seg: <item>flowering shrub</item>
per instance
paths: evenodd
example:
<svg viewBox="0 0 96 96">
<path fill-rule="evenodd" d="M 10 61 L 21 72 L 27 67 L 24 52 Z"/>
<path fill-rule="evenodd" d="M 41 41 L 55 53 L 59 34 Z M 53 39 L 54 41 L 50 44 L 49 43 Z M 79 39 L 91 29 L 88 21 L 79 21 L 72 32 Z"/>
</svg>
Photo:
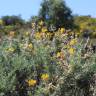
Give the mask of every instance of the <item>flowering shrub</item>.
<svg viewBox="0 0 96 96">
<path fill-rule="evenodd" d="M 40 21 L 37 27 L 36 27 L 34 23 L 32 23 L 32 29 L 31 31 L 21 30 L 16 30 L 19 31 L 18 34 L 14 34 L 17 32 L 13 31 L 10 31 L 9 34 L 3 36 L 2 41 L 0 44 L 0 96 L 78 96 L 90 96 L 89 94 L 96 94 L 95 89 L 96 89 L 92 81 L 95 75 L 96 71 L 96 56 L 95 51 L 91 48 L 89 52 L 84 46 L 86 43 L 82 38 L 76 37 L 78 33 L 76 35 L 74 39 L 73 32 L 67 30 L 63 28 L 59 28 L 56 32 L 49 32 L 46 26 L 43 26 L 44 22 Z M 87 47 L 88 46 L 92 47 L 91 46 L 87 44 Z M 38 26 L 39 28 L 41 30 L 38 30 Z M 91 96 L 95 96 L 96 95 L 91 95 Z"/>
</svg>

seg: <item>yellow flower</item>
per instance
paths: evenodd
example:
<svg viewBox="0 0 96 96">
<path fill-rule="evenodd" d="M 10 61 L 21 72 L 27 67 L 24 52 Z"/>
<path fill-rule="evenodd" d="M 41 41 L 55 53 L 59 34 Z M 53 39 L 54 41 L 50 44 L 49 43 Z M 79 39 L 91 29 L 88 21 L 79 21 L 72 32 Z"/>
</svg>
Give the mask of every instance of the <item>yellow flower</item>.
<svg viewBox="0 0 96 96">
<path fill-rule="evenodd" d="M 33 29 L 35 27 L 35 23 L 33 21 L 31 25 L 32 27 Z"/>
<path fill-rule="evenodd" d="M 70 42 L 70 45 L 73 45 L 77 43 L 77 40 L 76 39 L 72 39 Z"/>
<path fill-rule="evenodd" d="M 61 56 L 61 52 L 58 52 L 56 58 L 57 56 L 57 58 Z"/>
<path fill-rule="evenodd" d="M 29 87 L 34 86 L 36 85 L 37 81 L 32 79 L 28 80 L 25 81 L 28 83 Z"/>
<path fill-rule="evenodd" d="M 75 50 L 74 48 L 70 48 L 69 51 L 70 54 L 73 55 Z"/>
<path fill-rule="evenodd" d="M 49 75 L 46 73 L 41 75 L 41 79 L 45 81 L 49 79 Z"/>
<path fill-rule="evenodd" d="M 32 43 L 31 42 L 28 46 L 29 49 L 32 49 L 33 47 Z"/>
<path fill-rule="evenodd" d="M 38 31 L 35 35 L 36 40 L 37 39 L 40 39 L 41 37 L 41 35 Z"/>
<path fill-rule="evenodd" d="M 28 36 L 29 34 L 29 32 L 25 32 L 25 35 Z"/>
<path fill-rule="evenodd" d="M 52 37 L 53 33 L 47 32 L 46 34 L 46 38 L 50 38 L 49 39 Z"/>
<path fill-rule="evenodd" d="M 42 30 L 42 32 L 47 32 L 48 31 L 46 27 L 43 27 Z"/>
<path fill-rule="evenodd" d="M 63 33 L 65 32 L 65 28 L 61 28 L 60 32 Z"/>
<path fill-rule="evenodd" d="M 11 46 L 8 50 L 8 52 L 14 52 L 15 49 L 12 47 Z"/>
<path fill-rule="evenodd" d="M 60 55 L 60 52 L 58 52 L 56 57 L 60 57 L 61 53 Z"/>
<path fill-rule="evenodd" d="M 56 57 L 61 59 L 65 59 L 63 58 L 65 57 L 63 52 L 58 52 Z"/>
<path fill-rule="evenodd" d="M 41 26 L 45 23 L 41 20 L 40 22 L 39 22 L 40 27 Z"/>
</svg>

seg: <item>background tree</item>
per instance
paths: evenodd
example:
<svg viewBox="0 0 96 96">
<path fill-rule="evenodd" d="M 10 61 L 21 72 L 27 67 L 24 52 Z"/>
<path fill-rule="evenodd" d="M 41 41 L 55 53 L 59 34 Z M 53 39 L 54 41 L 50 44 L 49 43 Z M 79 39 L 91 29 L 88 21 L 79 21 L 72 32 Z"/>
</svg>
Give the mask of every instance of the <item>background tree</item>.
<svg viewBox="0 0 96 96">
<path fill-rule="evenodd" d="M 2 19 L 4 23 L 4 25 L 14 25 L 18 24 L 23 25 L 24 24 L 24 20 L 19 16 L 18 16 L 12 15 L 14 16 L 3 16 Z"/>
<path fill-rule="evenodd" d="M 74 24 L 73 23 L 73 18 L 72 13 L 70 9 L 70 8 L 67 7 L 65 2 L 63 1 L 65 0 L 43 0 L 43 2 L 41 4 L 41 8 L 39 12 L 39 17 L 45 21 L 46 21 L 48 25 L 50 24 L 54 24 L 57 28 L 60 27 L 65 27 L 67 29 L 72 28 Z"/>
</svg>

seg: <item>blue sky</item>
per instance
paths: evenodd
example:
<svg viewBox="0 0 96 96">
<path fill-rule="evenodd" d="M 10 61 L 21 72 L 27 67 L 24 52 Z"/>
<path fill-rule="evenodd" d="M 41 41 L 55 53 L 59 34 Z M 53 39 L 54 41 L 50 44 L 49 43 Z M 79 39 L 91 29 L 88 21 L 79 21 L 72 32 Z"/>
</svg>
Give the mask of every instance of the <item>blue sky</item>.
<svg viewBox="0 0 96 96">
<path fill-rule="evenodd" d="M 29 20 L 28 19 L 33 15 L 37 15 L 40 7 L 40 4 L 42 0 L 0 0 L 0 18 L 1 16 L 10 15 L 21 15 L 23 19 Z M 96 17 L 96 0 L 65 0 L 68 7 L 70 7 L 73 12 L 73 14 L 84 15 L 90 15 L 94 17 Z"/>
</svg>

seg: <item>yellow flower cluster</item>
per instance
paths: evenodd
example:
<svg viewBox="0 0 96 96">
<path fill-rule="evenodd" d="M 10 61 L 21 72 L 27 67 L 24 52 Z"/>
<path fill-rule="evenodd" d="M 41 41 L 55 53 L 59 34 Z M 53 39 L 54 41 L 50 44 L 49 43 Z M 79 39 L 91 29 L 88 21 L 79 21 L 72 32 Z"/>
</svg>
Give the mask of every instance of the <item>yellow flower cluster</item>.
<svg viewBox="0 0 96 96">
<path fill-rule="evenodd" d="M 45 23 L 41 20 L 40 22 L 39 22 L 40 27 L 41 26 Z"/>
<path fill-rule="evenodd" d="M 59 58 L 64 59 L 64 53 L 62 52 L 58 52 L 56 57 Z"/>
<path fill-rule="evenodd" d="M 70 48 L 69 51 L 70 55 L 73 55 L 75 51 L 75 49 L 74 48 Z"/>
<path fill-rule="evenodd" d="M 46 38 L 50 39 L 52 37 L 53 33 L 47 32 L 46 34 Z"/>
<path fill-rule="evenodd" d="M 25 32 L 25 36 L 29 36 L 29 32 Z"/>
<path fill-rule="evenodd" d="M 40 32 L 36 32 L 38 33 L 35 33 L 35 38 L 37 39 L 41 39 L 41 35 L 42 36 Z"/>
<path fill-rule="evenodd" d="M 65 32 L 65 28 L 61 28 L 60 31 L 62 33 L 64 33 Z"/>
<path fill-rule="evenodd" d="M 36 80 L 32 79 L 28 80 L 25 81 L 28 83 L 29 87 L 35 86 L 37 82 Z"/>
<path fill-rule="evenodd" d="M 41 77 L 42 80 L 47 81 L 49 79 L 49 75 L 46 73 L 44 74 L 42 74 Z"/>
<path fill-rule="evenodd" d="M 43 27 L 42 30 L 42 32 L 47 32 L 48 31 L 46 27 Z"/>
<path fill-rule="evenodd" d="M 69 44 L 71 45 L 75 45 L 77 43 L 77 39 L 72 39 Z"/>
<path fill-rule="evenodd" d="M 35 23 L 33 21 L 31 25 L 33 29 L 34 27 L 35 29 Z"/>
<path fill-rule="evenodd" d="M 32 49 L 33 47 L 32 43 L 31 42 L 28 46 L 29 49 Z"/>
</svg>

